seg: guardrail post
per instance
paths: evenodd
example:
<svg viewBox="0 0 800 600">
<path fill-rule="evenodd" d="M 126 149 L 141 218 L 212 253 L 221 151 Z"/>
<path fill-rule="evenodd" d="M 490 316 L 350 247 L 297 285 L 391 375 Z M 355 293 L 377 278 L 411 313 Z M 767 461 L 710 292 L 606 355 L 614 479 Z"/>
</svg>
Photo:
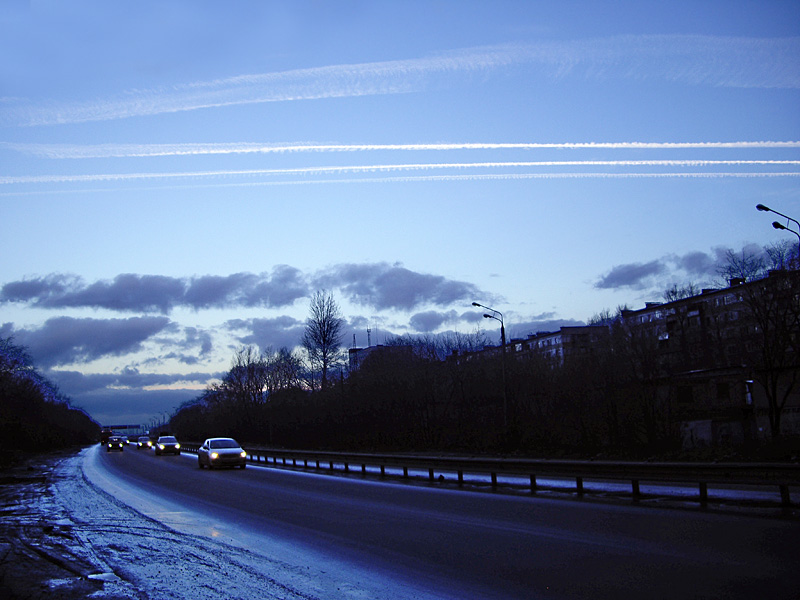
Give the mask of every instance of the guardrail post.
<svg viewBox="0 0 800 600">
<path fill-rule="evenodd" d="M 432 481 L 434 480 L 434 470 L 433 468 L 429 468 L 428 470 L 429 476 L 429 480 Z"/>
<path fill-rule="evenodd" d="M 381 464 L 383 465 L 380 465 L 380 476 L 381 478 L 385 478 L 385 465 Z"/>
<path fill-rule="evenodd" d="M 779 487 L 781 496 L 781 500 L 782 506 L 786 507 L 791 506 L 791 501 L 789 487 L 788 485 L 780 485 Z"/>
<path fill-rule="evenodd" d="M 706 505 L 708 498 L 708 494 L 707 483 L 703 482 L 700 482 L 699 485 L 700 500 L 701 504 Z"/>
<path fill-rule="evenodd" d="M 584 493 L 583 478 L 581 477 L 576 477 L 576 486 L 577 494 L 579 495 L 583 495 Z"/>
<path fill-rule="evenodd" d="M 362 476 L 365 476 L 366 474 L 366 464 L 362 464 L 361 467 Z"/>
<path fill-rule="evenodd" d="M 530 485 L 531 493 L 535 493 L 536 492 L 537 484 L 536 475 L 531 474 L 533 475 L 530 475 Z"/>
<path fill-rule="evenodd" d="M 632 480 L 632 494 L 634 499 L 639 499 L 640 495 L 640 485 L 638 480 Z"/>
<path fill-rule="evenodd" d="M 349 464 L 348 462 L 344 462 L 344 471 L 347 473 L 349 473 Z"/>
<path fill-rule="evenodd" d="M 403 469 L 403 476 L 404 478 L 408 478 L 408 467 L 404 466 Z"/>
<path fill-rule="evenodd" d="M 492 488 L 497 488 L 497 476 L 496 472 L 492 472 L 491 475 L 491 482 Z"/>
<path fill-rule="evenodd" d="M 463 485 L 463 471 L 461 470 L 459 470 L 457 474 L 458 476 L 458 485 L 461 486 Z"/>
</svg>

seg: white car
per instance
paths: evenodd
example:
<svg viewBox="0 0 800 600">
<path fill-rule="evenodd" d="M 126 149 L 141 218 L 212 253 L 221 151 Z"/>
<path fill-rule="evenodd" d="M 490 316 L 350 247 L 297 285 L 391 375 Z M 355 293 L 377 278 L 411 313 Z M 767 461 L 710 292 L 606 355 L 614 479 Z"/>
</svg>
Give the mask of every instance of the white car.
<svg viewBox="0 0 800 600">
<path fill-rule="evenodd" d="M 238 442 L 231 438 L 209 438 L 204 441 L 202 446 L 198 450 L 198 465 L 201 469 L 206 466 L 212 469 L 218 466 L 229 466 L 233 467 L 238 466 L 243 469 L 246 467 L 247 454 L 242 448 Z"/>
</svg>

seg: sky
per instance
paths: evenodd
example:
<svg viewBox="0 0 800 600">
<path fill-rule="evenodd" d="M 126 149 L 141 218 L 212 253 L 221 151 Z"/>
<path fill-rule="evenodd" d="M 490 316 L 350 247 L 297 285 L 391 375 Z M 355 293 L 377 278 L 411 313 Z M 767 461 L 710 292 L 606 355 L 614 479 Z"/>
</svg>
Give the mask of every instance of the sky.
<svg viewBox="0 0 800 600">
<path fill-rule="evenodd" d="M 756 203 L 800 219 L 800 3 L 793 1 L 580 2 L 495 0 L 203 2 L 199 1 L 0 0 L 0 221 L 3 255 L 0 265 L 0 335 L 27 347 L 37 367 L 101 424 L 147 423 L 164 418 L 230 368 L 235 349 L 248 344 L 264 350 L 298 346 L 314 291 L 331 291 L 346 318 L 344 346 L 378 344 L 395 335 L 482 332 L 499 342 L 498 324 L 470 304 L 475 301 L 501 311 L 509 338 L 581 324 L 603 310 L 660 300 L 671 285 L 719 286 L 718 266 L 728 250 L 743 252 L 796 237 L 771 227 L 775 214 L 755 211 Z"/>
</svg>

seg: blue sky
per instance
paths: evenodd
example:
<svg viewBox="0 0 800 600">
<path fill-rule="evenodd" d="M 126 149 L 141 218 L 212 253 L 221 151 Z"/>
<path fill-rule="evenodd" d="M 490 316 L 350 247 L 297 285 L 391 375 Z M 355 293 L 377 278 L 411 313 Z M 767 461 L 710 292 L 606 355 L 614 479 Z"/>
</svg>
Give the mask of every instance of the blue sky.
<svg viewBox="0 0 800 600">
<path fill-rule="evenodd" d="M 27 346 L 41 369 L 98 421 L 146 422 L 171 410 L 229 367 L 234 348 L 246 343 L 274 349 L 299 343 L 310 297 L 318 288 L 333 291 L 347 319 L 346 345 L 380 341 L 389 334 L 496 331 L 470 304 L 475 300 L 503 311 L 510 336 L 584 322 L 600 310 L 658 300 L 671 284 L 717 284 L 716 266 L 727 249 L 742 251 L 794 237 L 769 226 L 774 216 L 754 210 L 759 202 L 791 216 L 800 215 L 800 5 L 796 2 L 468 2 L 193 2 L 7 1 L 0 2 L 0 215 L 5 253 L 0 265 L 0 334 Z"/>
</svg>

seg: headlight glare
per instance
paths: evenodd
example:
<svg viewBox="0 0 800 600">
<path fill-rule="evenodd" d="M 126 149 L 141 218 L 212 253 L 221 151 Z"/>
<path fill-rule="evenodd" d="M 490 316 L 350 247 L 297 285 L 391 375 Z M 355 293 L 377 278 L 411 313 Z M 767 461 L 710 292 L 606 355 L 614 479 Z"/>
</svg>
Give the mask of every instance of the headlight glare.
<svg viewBox="0 0 800 600">
<path fill-rule="evenodd" d="M 218 458 L 219 456 L 219 454 L 215 452 L 213 452 L 210 454 L 210 458 L 214 460 Z"/>
<path fill-rule="evenodd" d="M 243 450 L 240 454 L 240 455 L 242 458 L 246 458 L 247 457 L 247 453 L 244 451 Z"/>
<path fill-rule="evenodd" d="M 179 448 L 181 447 L 179 443 L 177 444 L 175 444 L 175 448 L 177 449 L 181 449 Z"/>
<path fill-rule="evenodd" d="M 164 448 L 165 450 L 165 446 L 163 444 L 159 444 L 159 448 L 163 450 Z"/>
</svg>

